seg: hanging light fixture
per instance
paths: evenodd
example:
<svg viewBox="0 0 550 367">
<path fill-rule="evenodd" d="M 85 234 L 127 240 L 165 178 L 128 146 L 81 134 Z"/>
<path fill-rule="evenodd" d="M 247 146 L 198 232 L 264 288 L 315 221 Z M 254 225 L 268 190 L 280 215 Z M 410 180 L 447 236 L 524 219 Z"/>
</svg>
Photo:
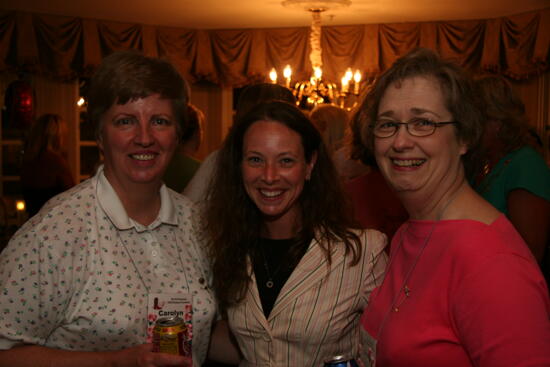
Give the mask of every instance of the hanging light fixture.
<svg viewBox="0 0 550 367">
<path fill-rule="evenodd" d="M 341 80 L 340 88 L 336 83 L 323 79 L 322 65 L 321 31 L 321 14 L 327 10 L 344 7 L 351 5 L 351 0 L 286 0 L 281 2 L 283 6 L 297 8 L 308 11 L 312 14 L 312 22 L 310 32 L 310 46 L 311 50 L 309 56 L 313 72 L 309 80 L 299 81 L 292 83 L 292 70 L 289 64 L 283 69 L 284 85 L 288 88 L 292 90 L 297 99 L 297 103 L 301 108 L 310 109 L 319 104 L 328 103 L 340 106 L 340 107 L 350 109 L 355 106 L 357 98 L 361 91 L 362 87 L 361 83 L 362 77 L 361 72 L 357 69 L 354 73 L 351 68 L 347 68 Z M 269 78 L 272 83 L 277 83 L 278 77 L 276 69 L 272 68 L 269 73 Z M 353 99 L 353 103 L 349 100 Z"/>
</svg>

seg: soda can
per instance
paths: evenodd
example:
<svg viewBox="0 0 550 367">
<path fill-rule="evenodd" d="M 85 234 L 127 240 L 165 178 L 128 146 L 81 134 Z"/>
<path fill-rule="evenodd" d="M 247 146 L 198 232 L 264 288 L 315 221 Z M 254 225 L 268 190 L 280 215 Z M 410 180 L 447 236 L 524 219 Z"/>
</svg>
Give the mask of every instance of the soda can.
<svg viewBox="0 0 550 367">
<path fill-rule="evenodd" d="M 328 360 L 324 362 L 324 367 L 359 367 L 358 364 L 355 359 L 349 357 L 344 355 L 337 355 Z"/>
<path fill-rule="evenodd" d="M 153 329 L 153 351 L 158 352 L 179 355 L 187 356 L 189 355 L 185 347 L 186 331 L 186 327 L 183 319 L 177 316 L 171 317 L 162 317 L 157 320 Z"/>
</svg>

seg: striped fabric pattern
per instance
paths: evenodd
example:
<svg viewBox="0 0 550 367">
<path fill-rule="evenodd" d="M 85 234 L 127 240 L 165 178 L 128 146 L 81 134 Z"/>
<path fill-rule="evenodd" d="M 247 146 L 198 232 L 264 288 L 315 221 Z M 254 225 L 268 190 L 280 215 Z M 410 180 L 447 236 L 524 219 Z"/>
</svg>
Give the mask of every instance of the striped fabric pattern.
<svg viewBox="0 0 550 367">
<path fill-rule="evenodd" d="M 253 277 L 247 296 L 242 302 L 228 311 L 229 325 L 238 342 L 244 357 L 240 366 L 272 366 L 281 367 L 322 366 L 325 360 L 341 353 L 358 355 L 360 337 L 359 332 L 359 320 L 370 293 L 381 282 L 387 262 L 387 258 L 383 251 L 387 241 L 386 236 L 374 229 L 360 232 L 363 248 L 362 260 L 355 266 L 350 266 L 351 254 L 345 255 L 344 246 L 334 246 L 330 269 L 320 245 L 314 239 L 304 256 L 282 289 L 267 320 L 263 313 L 255 278 Z"/>
</svg>

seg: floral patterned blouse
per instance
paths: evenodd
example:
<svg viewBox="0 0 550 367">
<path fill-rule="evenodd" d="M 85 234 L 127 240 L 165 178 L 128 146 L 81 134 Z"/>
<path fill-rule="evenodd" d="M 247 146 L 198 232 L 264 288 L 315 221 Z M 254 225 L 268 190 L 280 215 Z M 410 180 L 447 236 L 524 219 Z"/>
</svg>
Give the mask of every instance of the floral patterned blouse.
<svg viewBox="0 0 550 367">
<path fill-rule="evenodd" d="M 20 343 L 35 344 L 57 349 L 91 351 L 116 350 L 146 343 L 148 293 L 190 293 L 193 297 L 193 357 L 195 366 L 200 366 L 204 361 L 207 351 L 211 326 L 216 309 L 207 259 L 201 247 L 202 235 L 194 219 L 198 218 L 197 210 L 187 198 L 162 186 L 161 191 L 161 208 L 157 219 L 148 226 L 140 225 L 128 217 L 114 190 L 105 177 L 102 166 L 94 177 L 52 199 L 16 233 L 0 256 L 0 349 L 8 349 Z"/>
</svg>

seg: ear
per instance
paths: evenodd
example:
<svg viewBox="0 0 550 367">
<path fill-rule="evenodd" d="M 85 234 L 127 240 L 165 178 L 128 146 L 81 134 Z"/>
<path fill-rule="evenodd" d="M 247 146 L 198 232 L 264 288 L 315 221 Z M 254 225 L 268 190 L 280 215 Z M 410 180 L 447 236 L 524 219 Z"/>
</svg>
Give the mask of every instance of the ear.
<svg viewBox="0 0 550 367">
<path fill-rule="evenodd" d="M 103 137 L 101 133 L 100 132 L 96 139 L 96 142 L 99 149 L 102 153 L 104 150 L 103 141 Z"/>
<path fill-rule="evenodd" d="M 311 157 L 311 159 L 309 163 L 307 163 L 306 172 L 306 181 L 309 181 L 311 177 L 311 174 L 316 163 L 317 159 L 318 156 L 317 151 L 314 151 Z"/>
<path fill-rule="evenodd" d="M 462 141 L 459 141 L 459 152 L 460 156 L 462 156 L 467 153 L 469 149 L 469 145 L 466 143 Z"/>
</svg>

